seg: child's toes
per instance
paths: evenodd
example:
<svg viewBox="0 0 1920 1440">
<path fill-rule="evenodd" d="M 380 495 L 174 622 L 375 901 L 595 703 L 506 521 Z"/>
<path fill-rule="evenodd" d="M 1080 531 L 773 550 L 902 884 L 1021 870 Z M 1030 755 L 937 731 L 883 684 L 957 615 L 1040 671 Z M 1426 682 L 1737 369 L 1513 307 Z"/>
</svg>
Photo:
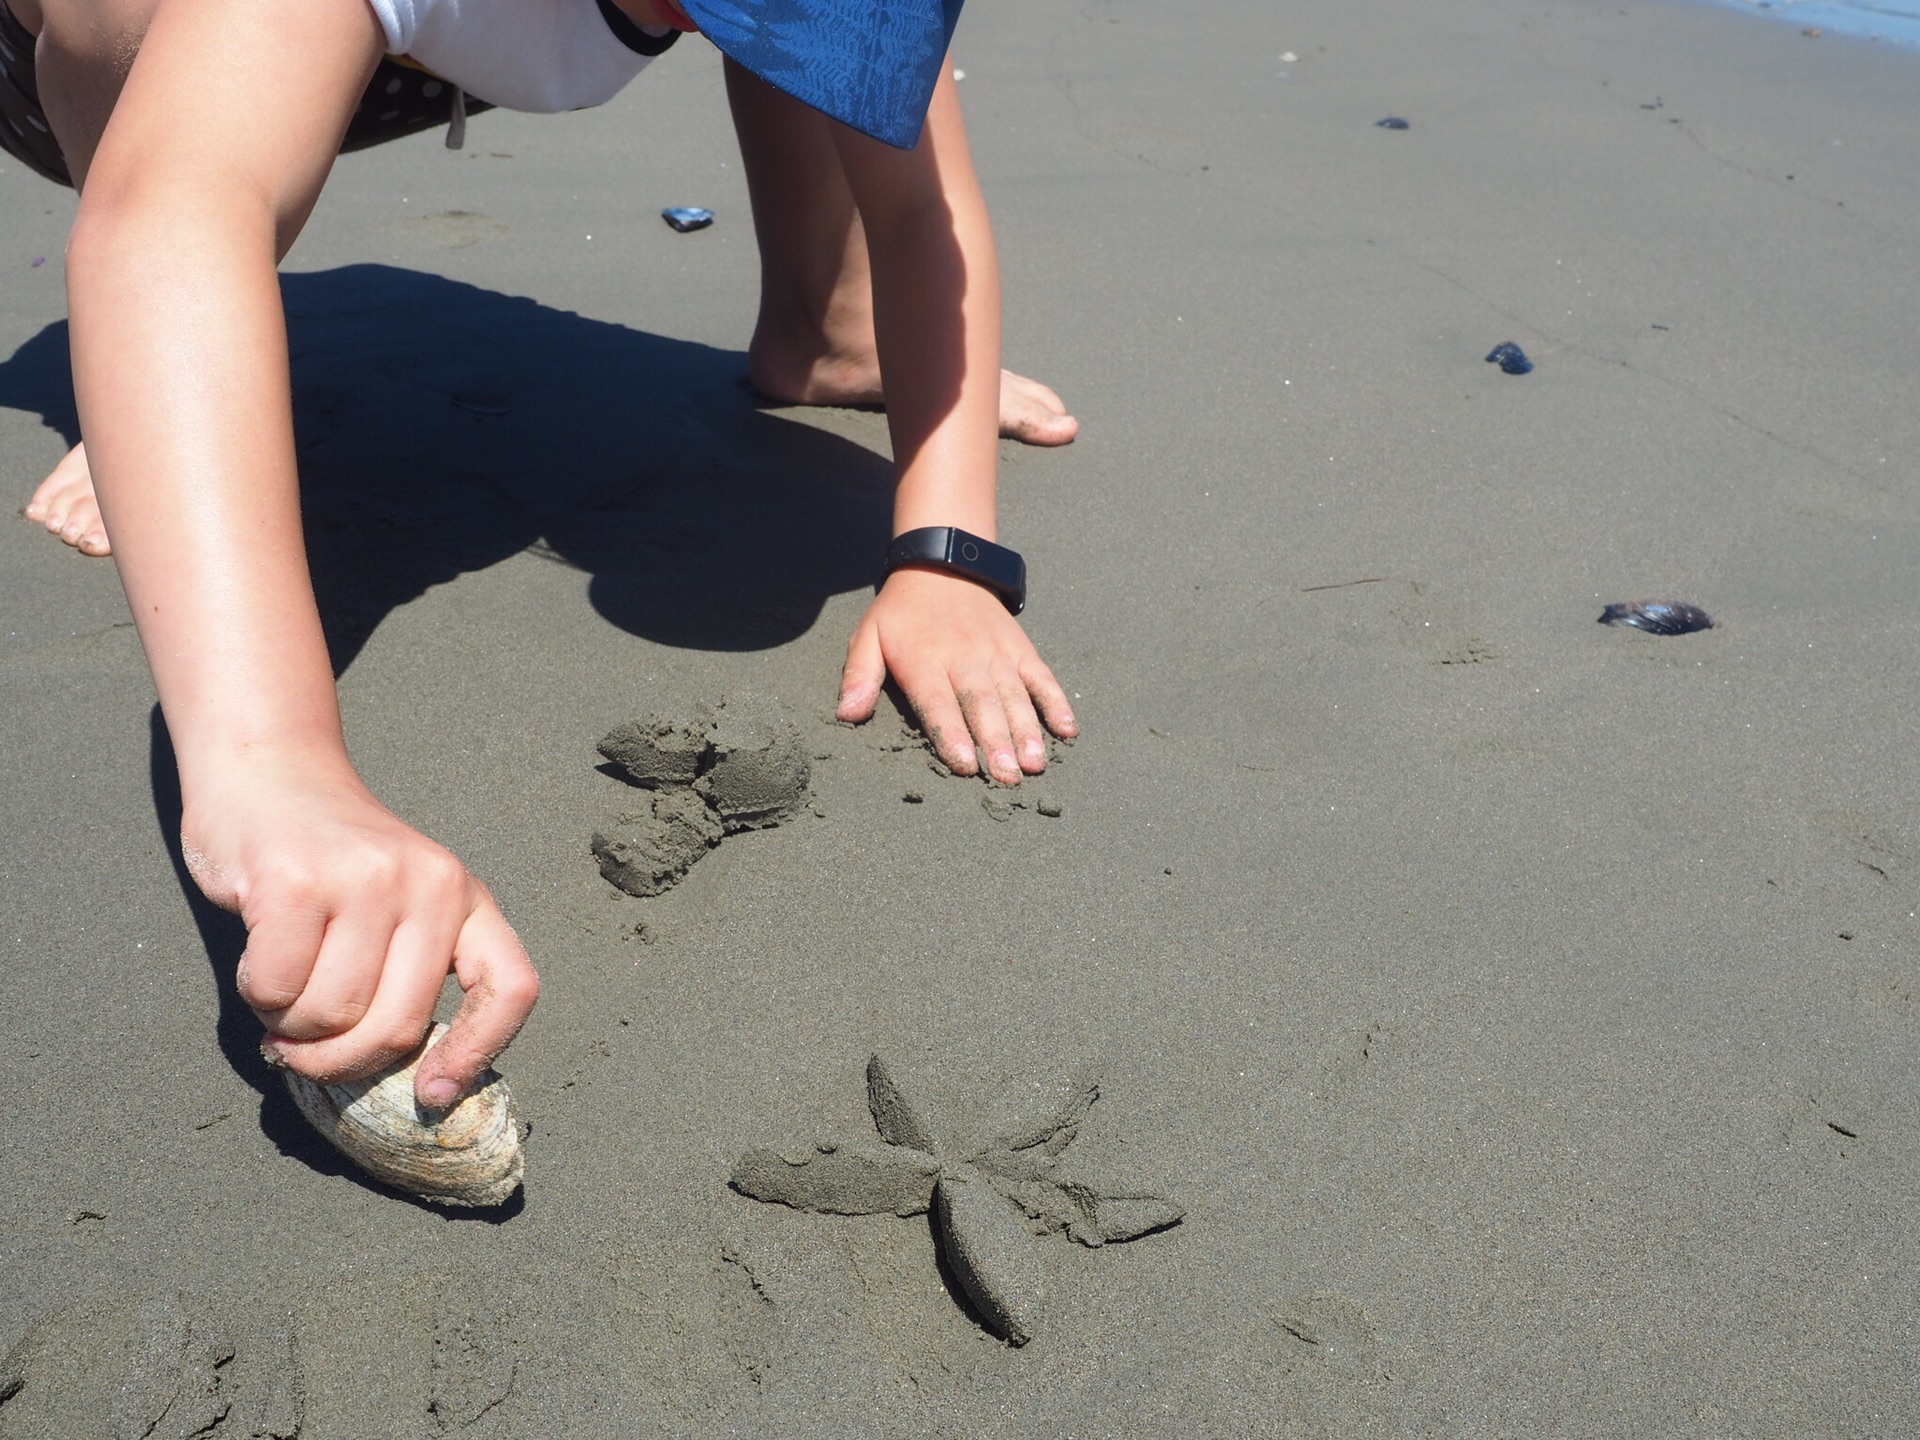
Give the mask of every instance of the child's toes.
<svg viewBox="0 0 1920 1440">
<path fill-rule="evenodd" d="M 1068 413 L 1059 396 L 1048 387 L 1027 377 L 1003 370 L 1000 400 L 1002 436 L 1037 446 L 1055 446 L 1070 443 L 1077 435 L 1078 421 Z"/>
</svg>

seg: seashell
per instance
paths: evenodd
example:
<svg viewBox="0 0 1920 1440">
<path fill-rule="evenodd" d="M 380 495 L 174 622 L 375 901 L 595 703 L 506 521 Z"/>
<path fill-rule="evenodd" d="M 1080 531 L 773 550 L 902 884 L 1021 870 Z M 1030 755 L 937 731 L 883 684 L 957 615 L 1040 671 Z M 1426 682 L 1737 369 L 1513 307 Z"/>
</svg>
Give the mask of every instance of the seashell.
<svg viewBox="0 0 1920 1440">
<path fill-rule="evenodd" d="M 1531 372 L 1535 366 L 1517 343 L 1509 341 L 1497 344 L 1485 358 L 1485 362 L 1498 364 L 1503 372 L 1510 375 L 1523 375 Z"/>
<path fill-rule="evenodd" d="M 1705 611 L 1689 603 L 1658 600 L 1645 600 L 1606 604 L 1598 623 L 1639 629 L 1652 634 L 1667 636 L 1686 634 L 1713 628 L 1715 623 Z"/>
<path fill-rule="evenodd" d="M 426 1049 L 446 1034 L 447 1026 L 436 1025 L 423 1047 L 400 1064 L 363 1079 L 323 1085 L 290 1071 L 282 1072 L 295 1103 L 324 1138 L 366 1172 L 385 1183 L 436 1204 L 459 1207 L 486 1207 L 503 1203 L 520 1187 L 525 1169 L 520 1136 L 506 1082 L 491 1069 L 483 1072 L 474 1088 L 443 1113 L 419 1108 L 414 1097 L 415 1070 Z"/>
<path fill-rule="evenodd" d="M 1388 116 L 1374 122 L 1377 128 L 1403 131 L 1411 128 L 1410 122 L 1403 117 L 1395 116 Z"/>
<path fill-rule="evenodd" d="M 714 222 L 714 214 L 711 210 L 699 207 L 670 207 L 662 211 L 662 217 L 671 228 L 678 232 L 684 233 L 705 228 Z"/>
</svg>

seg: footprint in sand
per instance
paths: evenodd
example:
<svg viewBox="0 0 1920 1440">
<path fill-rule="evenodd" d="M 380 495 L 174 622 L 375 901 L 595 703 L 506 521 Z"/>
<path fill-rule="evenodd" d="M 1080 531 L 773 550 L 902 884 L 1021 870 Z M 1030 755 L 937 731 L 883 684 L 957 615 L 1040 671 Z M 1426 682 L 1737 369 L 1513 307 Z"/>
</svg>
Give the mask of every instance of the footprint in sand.
<svg viewBox="0 0 1920 1440">
<path fill-rule="evenodd" d="M 1854 876 L 1906 884 L 1915 872 L 1915 855 L 1920 852 L 1920 842 L 1916 842 L 1908 828 L 1879 814 L 1837 807 L 1817 809 L 1811 817 L 1814 828 L 1855 864 Z"/>
<path fill-rule="evenodd" d="M 438 1434 L 477 1437 L 490 1433 L 507 1434 L 495 1413 L 513 1392 L 518 1374 L 508 1311 L 498 1306 L 474 1303 L 474 1297 L 452 1292 L 442 1296 L 436 1308 L 428 1408 Z"/>
<path fill-rule="evenodd" d="M 720 1245 L 715 1265 L 714 1317 L 720 1334 L 725 1335 L 729 1354 L 742 1375 L 754 1386 L 764 1385 L 776 1366 L 776 1355 L 782 1348 L 774 1293 L 765 1276 L 746 1252 L 744 1243 L 731 1240 Z"/>
<path fill-rule="evenodd" d="M 1438 666 L 1471 666 L 1497 661 L 1499 651 L 1480 634 L 1480 610 L 1463 600 L 1436 596 L 1427 583 L 1377 575 L 1302 585 L 1299 592 L 1312 603 L 1302 617 L 1307 623 L 1305 633 L 1338 650 L 1350 647 L 1369 648 L 1384 642 Z"/>
<path fill-rule="evenodd" d="M 1277 1400 L 1302 1434 L 1412 1433 L 1421 1428 L 1407 1411 L 1408 1395 L 1399 1360 L 1388 1360 L 1371 1316 L 1356 1300 L 1336 1292 L 1311 1292 L 1268 1314 L 1269 1330 L 1262 1347 L 1282 1388 Z"/>
<path fill-rule="evenodd" d="M 291 1323 L 285 1320 L 239 1325 L 222 1320 L 204 1298 L 168 1291 L 130 1304 L 72 1308 L 52 1313 L 33 1326 L 0 1363 L 0 1437 L 110 1436 L 112 1440 L 229 1440 L 295 1440 L 304 1420 L 304 1393 Z"/>
<path fill-rule="evenodd" d="M 482 213 L 459 210 L 452 210 L 428 215 L 417 216 L 394 223 L 393 230 L 417 243 L 448 249 L 466 248 L 509 233 L 507 226 Z"/>
<path fill-rule="evenodd" d="M 1281 1354 L 1290 1367 L 1324 1367 L 1351 1379 L 1377 1379 L 1380 1371 L 1374 1327 L 1364 1308 L 1343 1294 L 1313 1293 L 1301 1298 L 1272 1318 L 1280 1333 Z"/>
</svg>

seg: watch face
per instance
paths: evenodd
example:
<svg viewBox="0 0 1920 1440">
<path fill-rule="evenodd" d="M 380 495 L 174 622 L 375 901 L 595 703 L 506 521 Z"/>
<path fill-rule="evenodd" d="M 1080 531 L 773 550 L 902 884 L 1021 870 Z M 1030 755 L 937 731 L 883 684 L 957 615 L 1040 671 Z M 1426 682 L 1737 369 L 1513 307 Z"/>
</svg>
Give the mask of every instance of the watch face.
<svg viewBox="0 0 1920 1440">
<path fill-rule="evenodd" d="M 955 529 L 949 553 L 952 561 L 988 583 L 1003 594 L 1010 604 L 1023 600 L 1025 584 L 1025 563 L 1017 553 L 960 530 Z"/>
</svg>

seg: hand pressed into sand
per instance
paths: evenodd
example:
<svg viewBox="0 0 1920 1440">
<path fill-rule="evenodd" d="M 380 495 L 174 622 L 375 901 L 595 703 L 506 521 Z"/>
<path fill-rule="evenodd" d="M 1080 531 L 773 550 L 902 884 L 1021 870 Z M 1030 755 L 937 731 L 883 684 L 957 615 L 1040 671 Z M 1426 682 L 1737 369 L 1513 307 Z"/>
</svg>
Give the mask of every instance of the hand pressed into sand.
<svg viewBox="0 0 1920 1440">
<path fill-rule="evenodd" d="M 987 774 L 1002 784 L 1017 784 L 1023 774 L 1038 774 L 1047 766 L 1044 728 L 1063 738 L 1073 738 L 1078 728 L 1063 690 L 1019 624 L 994 595 L 972 581 L 915 566 L 894 571 L 864 615 L 851 638 L 836 716 L 843 721 L 861 722 L 873 715 L 881 685 L 889 672 L 901 687 L 942 762 L 962 776 L 979 773 L 983 750 Z"/>
<path fill-rule="evenodd" d="M 374 798 L 343 758 L 324 766 L 309 757 L 273 756 L 222 773 L 220 796 L 191 800 L 182 828 L 186 863 L 209 900 L 241 915 L 250 932 L 237 977 L 238 990 L 269 1031 L 262 1049 L 269 1059 L 324 1084 L 371 1074 L 419 1046 L 450 965 L 467 995 L 448 1032 L 419 1066 L 415 1092 L 422 1104 L 441 1109 L 466 1090 L 520 1028 L 538 996 L 539 982 L 522 947 L 488 892 L 447 850 L 405 825 Z"/>
</svg>

